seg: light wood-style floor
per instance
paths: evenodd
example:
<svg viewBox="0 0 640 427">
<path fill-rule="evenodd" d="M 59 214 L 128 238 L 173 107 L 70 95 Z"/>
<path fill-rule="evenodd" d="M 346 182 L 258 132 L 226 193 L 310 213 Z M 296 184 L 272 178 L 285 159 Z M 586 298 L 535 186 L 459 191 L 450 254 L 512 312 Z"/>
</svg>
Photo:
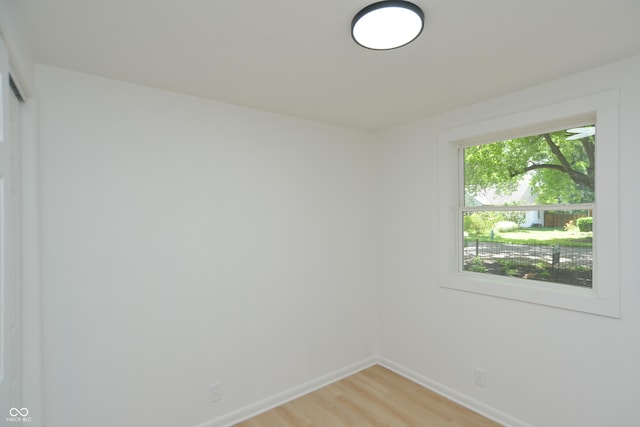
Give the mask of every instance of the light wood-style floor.
<svg viewBox="0 0 640 427">
<path fill-rule="evenodd" d="M 410 427 L 496 427 L 500 425 L 457 404 L 381 366 L 376 365 L 241 423 L 234 427 Z"/>
</svg>

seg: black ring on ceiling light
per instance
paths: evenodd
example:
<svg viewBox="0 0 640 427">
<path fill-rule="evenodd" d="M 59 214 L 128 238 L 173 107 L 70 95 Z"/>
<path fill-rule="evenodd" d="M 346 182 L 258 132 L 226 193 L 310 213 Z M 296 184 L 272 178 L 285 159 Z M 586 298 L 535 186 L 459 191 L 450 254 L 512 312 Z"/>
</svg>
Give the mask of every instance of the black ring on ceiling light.
<svg viewBox="0 0 640 427">
<path fill-rule="evenodd" d="M 420 7 L 415 4 L 408 1 L 398 0 L 384 0 L 369 5 L 359 11 L 354 17 L 351 24 L 351 35 L 355 43 L 367 49 L 374 50 L 392 50 L 407 45 L 417 39 L 424 29 L 424 13 Z M 384 49 L 379 49 L 373 48 L 363 45 L 356 40 L 353 32 L 356 24 L 360 19 L 369 13 L 376 10 L 386 8 L 390 8 L 393 7 L 403 8 L 413 12 L 419 16 L 421 23 L 420 30 L 413 39 L 401 45 L 392 48 Z"/>
</svg>

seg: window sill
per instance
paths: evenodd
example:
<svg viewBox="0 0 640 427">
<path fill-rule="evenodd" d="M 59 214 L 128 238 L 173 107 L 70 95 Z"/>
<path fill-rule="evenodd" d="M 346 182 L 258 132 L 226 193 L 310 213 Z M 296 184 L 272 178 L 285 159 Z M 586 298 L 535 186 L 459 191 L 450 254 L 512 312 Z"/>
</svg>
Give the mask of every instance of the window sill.
<svg viewBox="0 0 640 427">
<path fill-rule="evenodd" d="M 589 313 L 616 318 L 620 317 L 619 302 L 617 298 L 609 298 L 598 294 L 597 290 L 571 285 L 565 285 L 532 280 L 498 276 L 483 273 L 463 272 L 447 274 L 441 278 L 441 287 L 519 301 Z"/>
</svg>

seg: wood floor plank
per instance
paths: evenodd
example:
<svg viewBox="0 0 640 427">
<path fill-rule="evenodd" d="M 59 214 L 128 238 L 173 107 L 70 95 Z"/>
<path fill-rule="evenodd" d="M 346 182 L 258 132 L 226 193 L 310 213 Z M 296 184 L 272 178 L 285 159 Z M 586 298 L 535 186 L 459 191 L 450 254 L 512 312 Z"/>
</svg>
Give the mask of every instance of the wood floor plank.
<svg viewBox="0 0 640 427">
<path fill-rule="evenodd" d="M 445 398 L 381 366 L 376 365 L 236 425 L 235 427 L 499 427 L 499 424 Z"/>
</svg>

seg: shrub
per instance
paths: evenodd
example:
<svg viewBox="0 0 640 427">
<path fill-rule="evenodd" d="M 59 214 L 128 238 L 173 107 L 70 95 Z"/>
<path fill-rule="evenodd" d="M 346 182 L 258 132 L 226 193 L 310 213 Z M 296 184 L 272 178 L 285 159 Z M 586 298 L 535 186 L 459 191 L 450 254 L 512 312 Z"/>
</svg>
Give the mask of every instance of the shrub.
<svg viewBox="0 0 640 427">
<path fill-rule="evenodd" d="M 511 231 L 519 229 L 519 222 L 521 218 L 514 212 L 509 216 L 505 215 L 505 212 L 475 212 L 464 216 L 464 230 L 471 234 L 479 235 L 484 234 L 488 234 L 492 229 L 496 232 L 500 232 Z"/>
<path fill-rule="evenodd" d="M 503 275 L 514 276 L 520 275 L 519 274 L 516 263 L 514 261 L 507 259 L 503 259 L 498 262 L 501 264 L 502 268 L 501 267 Z"/>
<path fill-rule="evenodd" d="M 577 220 L 577 225 L 580 231 L 583 232 L 588 232 L 592 231 L 592 217 L 582 217 Z"/>
<path fill-rule="evenodd" d="M 472 261 L 469 270 L 473 272 L 487 273 L 487 269 L 486 266 L 485 268 L 481 259 L 477 257 L 475 257 Z"/>
<path fill-rule="evenodd" d="M 490 224 L 487 219 L 486 216 L 481 213 L 475 213 L 464 216 L 464 230 L 472 234 L 482 234 L 488 232 L 490 228 Z"/>
<path fill-rule="evenodd" d="M 496 223 L 495 222 L 493 229 L 497 232 L 507 232 L 516 230 L 520 227 L 519 226 L 516 222 L 510 221 L 500 221 Z"/>
<path fill-rule="evenodd" d="M 519 225 L 517 226 L 521 226 L 525 223 L 526 217 L 526 213 L 522 211 L 502 211 L 504 212 L 500 212 L 500 219 L 506 221 L 510 221 L 514 222 Z"/>
</svg>

